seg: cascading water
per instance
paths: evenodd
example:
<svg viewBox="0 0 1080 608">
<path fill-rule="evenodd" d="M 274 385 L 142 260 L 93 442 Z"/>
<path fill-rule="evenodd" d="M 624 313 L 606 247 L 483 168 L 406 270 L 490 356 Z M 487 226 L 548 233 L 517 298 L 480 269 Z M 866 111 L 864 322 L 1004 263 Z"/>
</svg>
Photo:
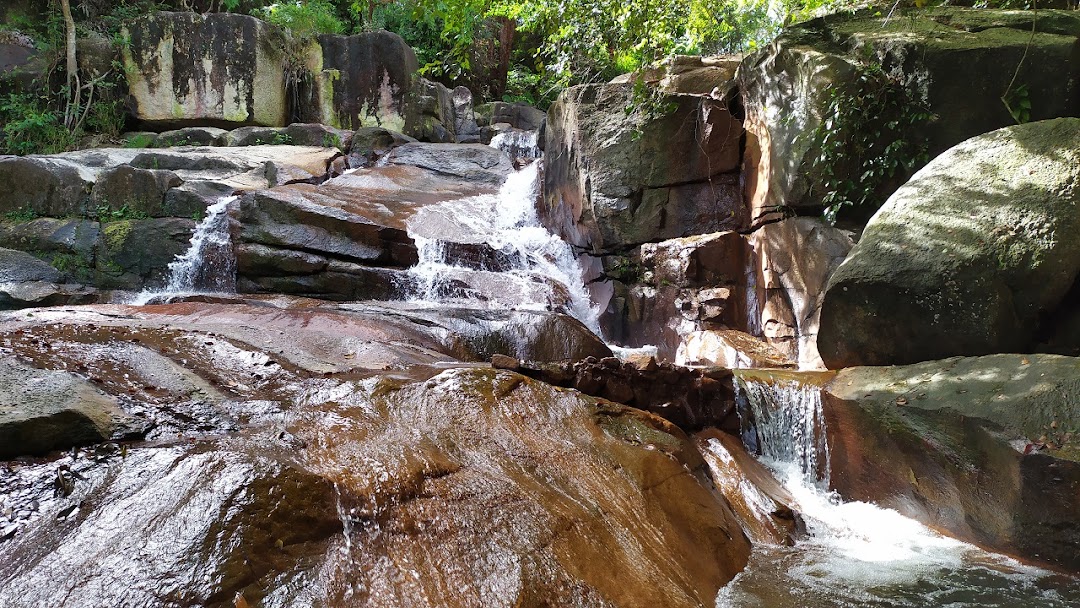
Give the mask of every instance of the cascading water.
<svg viewBox="0 0 1080 608">
<path fill-rule="evenodd" d="M 156 297 L 196 293 L 236 293 L 236 260 L 231 238 L 228 207 L 238 196 L 227 196 L 207 207 L 205 217 L 196 227 L 187 250 L 168 265 L 169 277 L 165 287 L 157 291 L 145 291 L 136 297 L 132 304 L 144 304 Z"/>
<path fill-rule="evenodd" d="M 581 268 L 571 247 L 541 225 L 536 210 L 541 161 L 536 161 L 509 176 L 497 194 L 470 197 L 422 209 L 408 221 L 408 232 L 418 245 L 419 263 L 410 270 L 409 300 L 414 302 L 448 304 L 460 303 L 475 307 L 563 310 L 580 320 L 593 331 L 599 333 L 598 312 L 593 306 L 583 281 Z"/>
<path fill-rule="evenodd" d="M 792 463 L 809 479 L 827 486 L 829 482 L 829 457 L 820 390 L 816 387 L 792 382 L 786 385 L 778 385 L 749 381 L 736 384 L 740 397 L 745 398 L 745 405 L 750 410 L 743 415 L 744 421 L 753 423 L 744 432 L 744 442 L 766 458 L 778 462 Z"/>
<path fill-rule="evenodd" d="M 496 134 L 491 140 L 489 146 L 505 151 L 511 158 L 534 159 L 540 159 L 543 154 L 539 147 L 537 131 L 510 130 Z"/>
<path fill-rule="evenodd" d="M 922 608 L 930 606 L 968 607 L 1033 605 L 1060 608 L 1079 605 L 1080 593 L 1074 581 L 939 534 L 894 511 L 863 502 L 845 502 L 828 490 L 828 447 L 819 388 L 795 383 L 738 379 L 737 389 L 753 421 L 745 429 L 748 447 L 757 445 L 761 460 L 770 467 L 797 503 L 791 506 L 803 515 L 809 535 L 792 547 L 757 545 L 747 569 L 718 594 L 717 608 L 807 608 L 880 606 Z"/>
</svg>

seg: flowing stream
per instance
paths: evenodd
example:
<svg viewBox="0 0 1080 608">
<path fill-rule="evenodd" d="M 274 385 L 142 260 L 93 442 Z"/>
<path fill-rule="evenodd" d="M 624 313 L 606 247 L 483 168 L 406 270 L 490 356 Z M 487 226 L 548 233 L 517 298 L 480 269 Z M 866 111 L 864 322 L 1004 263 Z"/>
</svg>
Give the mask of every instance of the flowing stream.
<svg viewBox="0 0 1080 608">
<path fill-rule="evenodd" d="M 808 537 L 792 547 L 757 545 L 748 568 L 719 593 L 716 604 L 718 608 L 912 607 L 917 608 L 945 606 L 956 608 L 1031 606 L 1063 608 L 1080 605 L 1080 587 L 1076 580 L 1046 571 L 941 535 L 894 511 L 863 502 L 846 502 L 828 490 L 828 450 L 818 388 L 790 383 L 742 380 L 737 384 L 756 423 L 745 430 L 761 453 L 761 458 L 796 500 L 795 508 L 807 523 Z"/>
</svg>

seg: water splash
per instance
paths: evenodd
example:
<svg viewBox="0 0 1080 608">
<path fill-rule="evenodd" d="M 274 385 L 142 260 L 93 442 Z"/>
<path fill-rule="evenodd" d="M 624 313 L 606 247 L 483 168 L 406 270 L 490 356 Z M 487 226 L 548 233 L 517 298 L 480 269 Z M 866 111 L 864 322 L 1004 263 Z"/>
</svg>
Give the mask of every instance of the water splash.
<svg viewBox="0 0 1080 608">
<path fill-rule="evenodd" d="M 599 311 L 593 305 L 582 278 L 582 269 L 571 247 L 541 225 L 536 210 L 542 161 L 537 161 L 510 175 L 497 194 L 469 197 L 422 209 L 408 221 L 408 232 L 417 244 L 419 261 L 409 272 L 408 300 L 422 303 L 453 303 L 499 309 L 561 310 L 577 318 L 593 331 L 599 333 Z"/>
<path fill-rule="evenodd" d="M 165 287 L 160 290 L 147 290 L 135 297 L 130 303 L 138 305 L 145 304 L 155 297 L 200 293 L 233 294 L 236 290 L 236 259 L 232 243 L 228 207 L 238 196 L 227 196 L 207 207 L 204 219 L 196 226 L 188 249 L 168 264 L 169 276 Z"/>
</svg>

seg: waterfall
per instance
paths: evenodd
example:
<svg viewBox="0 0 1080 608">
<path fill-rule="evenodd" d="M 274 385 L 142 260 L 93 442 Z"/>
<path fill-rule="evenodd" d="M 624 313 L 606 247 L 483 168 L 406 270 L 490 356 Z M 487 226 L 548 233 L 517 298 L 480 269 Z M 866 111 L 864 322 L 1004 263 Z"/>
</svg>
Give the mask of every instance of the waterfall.
<svg viewBox="0 0 1080 608">
<path fill-rule="evenodd" d="M 538 131 L 524 131 L 515 129 L 498 133 L 491 139 L 489 146 L 505 151 L 512 159 L 539 159 L 544 155 L 539 148 Z"/>
<path fill-rule="evenodd" d="M 459 297 L 463 304 L 492 308 L 545 309 L 563 310 L 581 321 L 593 331 L 599 333 L 599 311 L 593 306 L 582 276 L 582 269 L 571 247 L 541 225 L 536 210 L 542 161 L 536 161 L 509 175 L 497 194 L 469 197 L 422 209 L 407 222 L 408 233 L 417 245 L 420 262 L 409 270 L 408 299 L 417 303 L 452 303 Z"/>
<path fill-rule="evenodd" d="M 208 207 L 205 216 L 195 227 L 188 249 L 168 264 L 169 276 L 164 288 L 156 291 L 147 290 L 137 295 L 131 303 L 139 305 L 148 303 L 153 297 L 197 293 L 236 293 L 236 259 L 232 244 L 228 206 L 239 197 L 227 195 Z"/>
<path fill-rule="evenodd" d="M 819 387 L 799 383 L 795 381 L 770 383 L 739 378 L 736 384 L 737 398 L 741 406 L 749 409 L 742 415 L 744 426 L 744 441 L 764 457 L 778 462 L 793 463 L 808 479 L 828 486 L 830 466 L 825 424 Z"/>
<path fill-rule="evenodd" d="M 742 608 L 748 606 L 799 606 L 819 608 L 830 606 L 918 608 L 947 605 L 956 608 L 1031 605 L 1062 607 L 1075 606 L 1077 597 L 1054 574 L 942 535 L 897 512 L 867 502 L 846 501 L 828 489 L 829 458 L 820 387 L 790 381 L 737 378 L 736 389 L 744 424 L 744 442 L 769 467 L 791 496 L 793 509 L 799 512 L 807 526 L 808 537 L 797 542 L 796 548 L 758 544 L 747 568 L 717 595 L 716 608 Z"/>
</svg>

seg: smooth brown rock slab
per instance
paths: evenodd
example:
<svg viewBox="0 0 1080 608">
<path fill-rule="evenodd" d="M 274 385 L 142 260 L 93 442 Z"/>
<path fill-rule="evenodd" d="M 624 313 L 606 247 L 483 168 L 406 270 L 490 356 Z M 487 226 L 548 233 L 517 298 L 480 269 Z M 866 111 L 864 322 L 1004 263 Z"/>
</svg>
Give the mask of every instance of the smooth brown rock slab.
<svg viewBox="0 0 1080 608">
<path fill-rule="evenodd" d="M 799 507 L 796 500 L 768 469 L 744 448 L 740 439 L 732 435 L 712 429 L 708 429 L 695 435 L 694 440 L 712 472 L 712 479 L 732 507 L 752 542 L 792 546 L 807 534 L 806 525 L 797 511 Z"/>
<path fill-rule="evenodd" d="M 306 454 L 308 465 L 335 480 L 350 526 L 351 547 L 337 547 L 347 555 L 328 571 L 330 606 L 353 602 L 377 606 L 483 606 L 494 596 L 511 604 L 603 606 L 710 606 L 720 586 L 744 565 L 750 547 L 726 505 L 700 483 L 701 460 L 682 434 L 659 419 L 637 411 L 600 402 L 510 373 L 491 370 L 452 370 L 426 382 L 401 387 L 379 386 L 372 394 L 372 411 L 327 404 L 328 418 L 315 408 L 296 421 L 310 442 Z M 405 569 L 418 576 L 396 576 Z"/>
<path fill-rule="evenodd" d="M 500 603 L 540 605 L 693 607 L 712 604 L 719 589 L 745 566 L 751 547 L 726 503 L 710 489 L 700 457 L 682 432 L 657 417 L 505 372 L 455 369 L 425 380 L 325 378 L 304 380 L 282 398 L 284 411 L 252 420 L 237 433 L 101 449 L 0 471 L 0 485 L 16 499 L 15 528 L 7 526 L 8 513 L 0 513 L 6 540 L 0 546 L 0 604 L 12 608 L 158 605 L 163 602 L 224 608 L 243 602 L 266 607 L 428 606 L 477 607 Z"/>
</svg>

